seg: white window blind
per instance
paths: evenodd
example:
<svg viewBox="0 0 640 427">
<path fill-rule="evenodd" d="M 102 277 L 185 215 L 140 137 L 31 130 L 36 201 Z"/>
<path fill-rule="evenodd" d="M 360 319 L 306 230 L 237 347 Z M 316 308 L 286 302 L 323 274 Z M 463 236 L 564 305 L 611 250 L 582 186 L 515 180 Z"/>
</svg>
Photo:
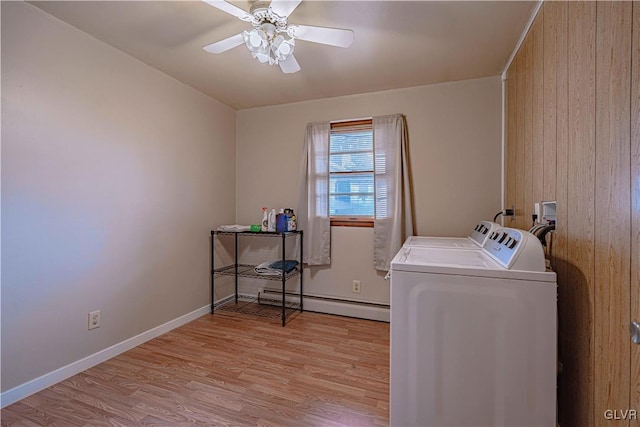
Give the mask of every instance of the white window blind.
<svg viewBox="0 0 640 427">
<path fill-rule="evenodd" d="M 332 218 L 366 218 L 373 219 L 375 212 L 374 154 L 372 124 L 371 120 L 358 121 L 335 123 L 331 126 L 329 154 L 330 163 L 329 168 L 330 181 L 329 186 L 329 213 Z"/>
</svg>

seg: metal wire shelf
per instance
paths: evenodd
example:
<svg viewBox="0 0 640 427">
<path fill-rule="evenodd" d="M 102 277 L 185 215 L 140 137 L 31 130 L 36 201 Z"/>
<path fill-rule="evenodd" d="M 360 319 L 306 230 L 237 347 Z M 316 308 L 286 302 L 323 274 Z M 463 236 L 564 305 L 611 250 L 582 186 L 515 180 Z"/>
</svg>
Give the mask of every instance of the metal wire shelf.
<svg viewBox="0 0 640 427">
<path fill-rule="evenodd" d="M 216 310 L 233 313 L 277 320 L 281 320 L 282 316 L 282 305 L 281 301 L 271 299 L 239 297 L 237 302 L 233 299 L 218 306 Z M 285 320 L 293 315 L 300 312 L 300 305 L 286 300 L 285 305 Z"/>
<path fill-rule="evenodd" d="M 216 235 L 238 235 L 242 236 L 246 235 L 268 237 L 279 236 L 284 235 L 285 237 L 289 237 L 297 235 L 303 232 L 299 230 L 294 231 L 278 232 L 274 232 L 258 231 L 260 232 L 244 231 L 237 232 L 231 231 L 223 231 L 215 230 L 211 232 Z"/>
<path fill-rule="evenodd" d="M 250 311 L 261 317 L 270 317 L 272 312 L 281 318 L 282 326 L 285 326 L 287 317 L 293 312 L 303 312 L 303 272 L 304 268 L 303 261 L 303 230 L 284 232 L 252 232 L 248 231 L 240 232 L 211 230 L 211 315 L 217 309 L 244 313 Z M 296 237 L 299 245 L 299 254 L 296 267 L 288 272 L 280 270 L 280 274 L 260 274 L 255 271 L 256 265 L 250 264 L 240 264 L 238 249 L 240 236 L 263 237 L 277 237 L 280 241 L 280 246 L 282 251 L 281 264 L 285 269 L 287 265 L 286 254 L 286 249 L 288 237 Z M 269 306 L 272 310 L 259 309 L 261 310 L 249 309 L 255 306 L 255 302 L 241 301 L 238 292 L 238 278 L 247 278 L 276 281 L 280 281 L 282 285 L 282 296 L 279 304 L 260 304 L 260 295 L 257 300 L 259 306 Z M 216 237 L 221 235 L 234 236 L 234 251 L 233 264 L 215 268 L 215 243 Z M 215 290 L 215 278 L 218 275 L 234 276 L 235 280 L 235 294 L 232 302 L 218 305 L 214 302 Z M 293 304 L 285 299 L 285 285 L 288 280 L 295 277 L 299 277 L 299 304 Z M 269 313 L 269 316 L 256 313 Z"/>
<path fill-rule="evenodd" d="M 239 264 L 237 273 L 238 277 L 254 278 L 256 279 L 271 280 L 282 281 L 282 275 L 271 275 L 259 274 L 255 272 L 256 265 L 248 264 Z M 227 266 L 215 269 L 214 273 L 223 275 L 236 276 L 235 263 Z M 301 273 L 297 266 L 295 269 L 285 274 L 285 280 L 298 276 Z"/>
</svg>

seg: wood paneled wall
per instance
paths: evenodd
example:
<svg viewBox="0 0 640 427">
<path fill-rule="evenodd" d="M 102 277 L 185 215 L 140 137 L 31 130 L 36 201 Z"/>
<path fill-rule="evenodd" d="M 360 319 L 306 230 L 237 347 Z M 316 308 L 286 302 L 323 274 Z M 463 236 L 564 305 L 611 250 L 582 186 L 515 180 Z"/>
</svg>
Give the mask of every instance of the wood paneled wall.
<svg viewBox="0 0 640 427">
<path fill-rule="evenodd" d="M 557 227 L 551 252 L 552 264 L 558 275 L 559 349 L 563 370 L 559 378 L 559 422 L 564 426 L 627 425 L 638 426 L 638 420 L 623 419 L 621 410 L 634 409 L 640 412 L 640 346 L 630 343 L 628 325 L 632 319 L 640 319 L 640 2 L 562 2 L 546 1 L 540 10 L 524 42 L 507 72 L 506 90 L 505 205 L 516 209 L 516 217 L 505 225 L 526 229 L 531 227 L 534 203 L 545 200 L 557 200 Z M 617 419 L 606 420 L 605 410 L 617 410 Z"/>
</svg>

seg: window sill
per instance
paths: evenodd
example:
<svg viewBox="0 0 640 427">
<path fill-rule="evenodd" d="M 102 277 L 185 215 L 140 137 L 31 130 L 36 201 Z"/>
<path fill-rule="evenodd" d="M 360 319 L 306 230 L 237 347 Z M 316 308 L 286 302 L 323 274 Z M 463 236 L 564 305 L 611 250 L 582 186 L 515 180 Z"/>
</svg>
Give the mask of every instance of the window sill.
<svg viewBox="0 0 640 427">
<path fill-rule="evenodd" d="M 365 227 L 374 228 L 374 220 L 370 218 L 331 218 L 330 223 L 332 227 L 336 226 L 343 227 Z"/>
</svg>

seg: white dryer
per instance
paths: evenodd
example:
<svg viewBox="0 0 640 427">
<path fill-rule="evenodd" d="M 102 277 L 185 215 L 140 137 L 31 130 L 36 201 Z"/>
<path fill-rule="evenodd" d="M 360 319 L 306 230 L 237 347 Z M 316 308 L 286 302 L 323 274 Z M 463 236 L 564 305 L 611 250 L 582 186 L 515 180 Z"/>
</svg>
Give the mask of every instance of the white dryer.
<svg viewBox="0 0 640 427">
<path fill-rule="evenodd" d="M 536 237 L 525 231 L 501 227 L 491 232 L 482 250 L 403 246 L 391 264 L 390 426 L 435 427 L 556 426 L 556 331 L 557 297 L 555 272 L 546 272 L 542 247 Z"/>
<path fill-rule="evenodd" d="M 480 221 L 474 228 L 467 237 L 446 237 L 424 236 L 412 236 L 408 237 L 403 246 L 431 247 L 454 248 L 480 249 L 490 234 L 501 226 L 495 222 L 487 221 Z"/>
</svg>

